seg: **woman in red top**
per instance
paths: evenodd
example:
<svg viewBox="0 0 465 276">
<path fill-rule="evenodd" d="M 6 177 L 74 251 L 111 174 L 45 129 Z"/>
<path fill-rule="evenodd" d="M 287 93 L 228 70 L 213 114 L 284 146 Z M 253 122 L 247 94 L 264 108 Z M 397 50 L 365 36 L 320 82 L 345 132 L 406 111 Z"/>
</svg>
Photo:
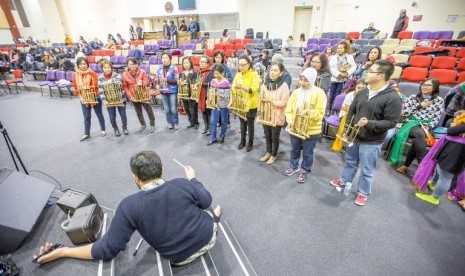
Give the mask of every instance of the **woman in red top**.
<svg viewBox="0 0 465 276">
<path fill-rule="evenodd" d="M 80 142 L 90 138 L 91 114 L 91 109 L 93 108 L 95 113 L 98 118 L 101 130 L 101 135 L 102 137 L 106 135 L 105 128 L 105 122 L 102 111 L 102 102 L 98 90 L 98 77 L 96 73 L 89 69 L 89 65 L 88 60 L 84 57 L 79 57 L 76 62 L 77 66 L 76 72 L 73 76 L 72 82 L 74 87 L 75 95 L 81 99 L 81 105 L 84 118 L 85 132 L 84 136 L 81 137 Z M 96 104 L 85 104 L 83 99 L 81 95 L 81 90 L 84 88 L 94 88 L 97 92 L 96 99 L 98 103 Z"/>
<path fill-rule="evenodd" d="M 127 64 L 128 70 L 122 74 L 122 79 L 123 89 L 125 93 L 128 100 L 132 101 L 138 118 L 141 125 L 139 132 L 146 130 L 146 125 L 143 114 L 142 109 L 143 108 L 145 109 L 148 115 L 150 122 L 150 132 L 153 133 L 155 132 L 155 117 L 150 103 L 136 102 L 134 96 L 134 91 L 137 85 L 143 84 L 149 87 L 149 80 L 146 72 L 138 68 L 139 65 L 138 60 L 130 56 L 127 60 Z"/>
<path fill-rule="evenodd" d="M 200 58 L 199 69 L 199 74 L 198 72 L 199 77 L 202 81 L 202 87 L 199 96 L 198 109 L 202 111 L 202 115 L 205 127 L 201 133 L 207 136 L 211 135 L 210 134 L 210 128 L 209 128 L 211 113 L 211 109 L 206 109 L 206 101 L 208 88 L 211 80 L 213 76 L 210 72 L 211 70 L 209 62 L 210 62 L 209 57 L 204 55 Z"/>
</svg>

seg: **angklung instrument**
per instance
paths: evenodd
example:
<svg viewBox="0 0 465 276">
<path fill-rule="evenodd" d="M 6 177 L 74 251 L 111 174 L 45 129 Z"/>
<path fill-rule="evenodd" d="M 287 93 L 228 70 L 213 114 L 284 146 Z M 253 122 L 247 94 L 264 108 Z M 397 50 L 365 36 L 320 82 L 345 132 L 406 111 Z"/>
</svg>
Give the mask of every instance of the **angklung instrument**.
<svg viewBox="0 0 465 276">
<path fill-rule="evenodd" d="M 271 87 L 265 88 L 265 86 L 261 86 L 259 97 L 257 113 L 257 123 L 261 124 L 275 127 L 276 126 L 275 119 L 275 109 L 274 102 L 271 98 L 266 96 L 266 92 L 271 90 Z"/>
<path fill-rule="evenodd" d="M 298 106 L 294 110 L 293 115 L 294 119 L 293 124 L 289 125 L 286 131 L 290 134 L 304 140 L 308 139 L 311 135 L 311 111 L 315 107 L 311 103 L 312 98 L 308 99 L 310 100 L 303 99 L 302 103 L 298 103 Z M 307 111 L 303 115 L 303 111 Z"/>
<path fill-rule="evenodd" d="M 112 83 L 108 83 L 103 86 L 103 93 L 104 93 L 107 104 L 106 103 L 107 108 L 124 106 L 122 97 L 123 91 L 121 83 L 115 82 L 110 82 Z"/>
<path fill-rule="evenodd" d="M 135 86 L 134 93 L 134 101 L 136 102 L 145 103 L 149 103 L 150 101 L 150 96 L 146 85 L 144 84 L 139 84 Z"/>
<path fill-rule="evenodd" d="M 358 134 L 359 134 L 360 128 L 358 124 L 353 125 L 353 121 L 355 116 L 352 116 L 350 122 L 345 124 L 343 133 L 342 135 L 338 134 L 336 136 L 342 140 L 344 142 L 348 144 L 348 147 L 351 147 L 356 139 Z"/>
<path fill-rule="evenodd" d="M 98 104 L 97 98 L 98 92 L 98 87 L 96 86 L 92 86 L 88 87 L 82 87 L 79 89 L 81 97 L 83 104 Z"/>
<path fill-rule="evenodd" d="M 247 92 L 246 90 L 237 88 L 233 88 L 235 89 L 231 89 L 231 101 L 230 108 L 233 114 L 244 120 L 247 120 L 247 115 L 248 109 L 245 96 Z"/>
<path fill-rule="evenodd" d="M 206 101 L 206 107 L 209 109 L 220 109 L 220 102 L 219 104 L 220 95 L 217 87 L 209 87 L 208 91 L 208 95 Z"/>
</svg>

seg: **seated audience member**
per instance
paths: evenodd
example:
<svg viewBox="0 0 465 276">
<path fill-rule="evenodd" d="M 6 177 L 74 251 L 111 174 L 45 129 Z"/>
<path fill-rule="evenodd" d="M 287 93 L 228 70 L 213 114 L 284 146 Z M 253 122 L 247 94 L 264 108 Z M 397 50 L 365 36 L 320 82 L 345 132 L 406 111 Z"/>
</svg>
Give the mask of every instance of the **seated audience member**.
<svg viewBox="0 0 465 276">
<path fill-rule="evenodd" d="M 379 30 L 375 29 L 374 26 L 374 22 L 370 22 L 368 27 L 364 29 L 361 33 L 361 34 L 368 33 L 373 33 L 373 35 L 378 34 L 379 32 Z"/>
<path fill-rule="evenodd" d="M 127 44 L 127 42 L 122 36 L 120 33 L 117 33 L 117 40 L 118 44 L 123 46 Z"/>
<path fill-rule="evenodd" d="M 201 44 L 203 49 L 207 49 L 208 47 L 208 41 L 210 38 L 210 34 L 209 32 L 205 32 L 203 37 L 201 38 L 199 43 Z"/>
<path fill-rule="evenodd" d="M 42 264 L 62 258 L 71 258 L 93 260 L 109 260 L 115 257 L 119 252 L 124 250 L 133 233 L 137 230 L 145 241 L 174 265 L 186 265 L 205 253 L 215 245 L 217 233 L 217 223 L 222 210 L 218 205 L 212 213 L 206 210 L 212 203 L 212 196 L 197 179 L 193 168 L 189 166 L 185 167 L 186 178 L 177 178 L 165 181 L 162 177 L 163 169 L 160 157 L 154 151 L 143 151 L 131 156 L 130 165 L 136 184 L 141 191 L 128 196 L 122 200 L 117 209 L 111 225 L 106 234 L 94 243 L 79 247 L 62 247 L 40 257 L 37 263 Z M 39 256 L 54 245 L 54 244 L 48 243 L 40 248 Z"/>
<path fill-rule="evenodd" d="M 10 68 L 14 70 L 19 68 L 19 50 L 18 50 L 15 48 L 13 48 L 10 53 L 10 58 L 9 56 L 10 64 Z"/>
<path fill-rule="evenodd" d="M 188 28 L 185 22 L 185 20 L 181 20 L 181 23 L 179 27 L 179 31 L 186 32 L 187 32 Z"/>
<path fill-rule="evenodd" d="M 269 51 L 265 49 L 266 50 L 262 50 L 262 54 L 259 59 L 258 62 L 264 66 L 265 70 L 268 70 L 270 66 L 271 63 L 269 55 Z"/>
<path fill-rule="evenodd" d="M 402 116 L 406 118 L 404 124 L 396 135 L 389 159 L 391 165 L 396 166 L 401 163 L 405 145 L 409 137 L 412 138 L 410 147 L 403 165 L 398 168 L 397 172 L 404 174 L 415 158 L 417 157 L 419 164 L 427 153 L 426 135 L 424 128 L 430 131 L 436 126 L 442 114 L 444 101 L 439 95 L 439 80 L 432 78 L 423 81 L 420 88 L 420 92 L 415 95 L 411 95 L 403 108 Z"/>
<path fill-rule="evenodd" d="M 103 45 L 103 44 L 98 38 L 94 38 L 94 40 L 90 42 L 90 46 L 91 46 L 93 50 L 97 50 L 102 49 Z"/>
<path fill-rule="evenodd" d="M 443 126 L 449 126 L 447 125 L 451 123 L 451 121 L 454 116 L 455 112 L 459 111 L 460 110 L 465 110 L 465 82 L 464 82 L 452 88 L 449 91 L 446 95 L 444 101 L 445 99 L 445 117 L 443 122 Z"/>
<path fill-rule="evenodd" d="M 228 29 L 224 29 L 221 39 L 221 43 L 224 44 L 228 43 L 229 41 L 230 43 L 231 38 L 230 38 Z"/>
<path fill-rule="evenodd" d="M 230 56 L 227 60 L 227 66 L 230 68 L 237 68 L 238 66 L 238 59 L 236 51 L 232 51 Z"/>
<path fill-rule="evenodd" d="M 375 47 L 374 47 L 368 52 L 365 63 L 361 64 L 353 74 L 357 77 L 361 77 L 365 78 L 366 74 L 367 74 L 369 69 L 373 63 L 377 60 L 381 59 L 382 53 L 381 48 L 377 46 Z"/>
<path fill-rule="evenodd" d="M 73 46 L 73 41 L 71 37 L 70 38 L 69 34 L 65 34 L 65 41 L 64 41 L 66 46 Z"/>
<path fill-rule="evenodd" d="M 353 44 L 353 40 L 350 38 L 346 38 L 348 39 L 344 39 L 346 40 L 344 41 L 350 45 L 350 54 L 355 58 L 361 53 L 361 49 L 359 45 Z"/>
<path fill-rule="evenodd" d="M 465 191 L 465 110 L 456 112 L 456 116 L 451 124 L 447 129 L 447 135 L 443 136 L 439 140 L 430 150 L 420 164 L 413 178 L 413 182 L 422 192 L 428 187 L 434 189 L 431 195 L 420 192 L 414 194 L 419 198 L 429 203 L 436 205 L 440 204 L 440 198 L 449 190 L 453 178 L 457 176 L 457 185 L 455 190 Z M 428 184 L 428 181 L 433 174 L 435 168 L 438 176 L 437 181 Z M 461 205 L 462 209 L 465 206 Z"/>
<path fill-rule="evenodd" d="M 103 47 L 106 49 L 116 49 L 116 44 L 112 38 L 108 37 L 107 42 L 107 44 Z"/>
</svg>

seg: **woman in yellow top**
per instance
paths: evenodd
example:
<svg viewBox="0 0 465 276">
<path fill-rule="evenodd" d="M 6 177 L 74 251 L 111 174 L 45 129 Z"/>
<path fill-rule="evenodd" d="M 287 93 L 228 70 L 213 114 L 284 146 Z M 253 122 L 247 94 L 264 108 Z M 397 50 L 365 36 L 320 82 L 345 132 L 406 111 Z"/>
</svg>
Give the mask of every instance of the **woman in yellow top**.
<svg viewBox="0 0 465 276">
<path fill-rule="evenodd" d="M 238 148 L 239 150 L 245 147 L 246 143 L 246 134 L 248 130 L 249 139 L 246 150 L 247 152 L 252 151 L 254 134 L 254 123 L 257 112 L 258 100 L 258 93 L 260 82 L 260 78 L 257 72 L 252 69 L 253 65 L 251 59 L 246 55 L 241 55 L 238 60 L 239 71 L 236 75 L 233 81 L 232 88 L 233 94 L 241 92 L 244 103 L 245 103 L 246 119 L 240 118 L 241 140 Z M 232 102 L 230 104 L 231 107 Z"/>
<path fill-rule="evenodd" d="M 286 109 L 286 119 L 288 123 L 288 128 L 287 130 L 290 134 L 291 148 L 291 156 L 290 165 L 284 174 L 288 176 L 291 176 L 300 171 L 297 178 L 297 182 L 304 183 L 307 179 L 307 174 L 311 172 L 311 168 L 313 163 L 313 154 L 315 146 L 322 132 L 322 122 L 327 102 L 326 94 L 322 89 L 314 85 L 317 75 L 317 71 L 312 68 L 307 68 L 301 73 L 299 81 L 301 87 L 295 90 L 290 97 Z M 300 170 L 299 169 L 299 162 L 301 154 L 301 148 L 303 148 L 303 156 Z"/>
</svg>

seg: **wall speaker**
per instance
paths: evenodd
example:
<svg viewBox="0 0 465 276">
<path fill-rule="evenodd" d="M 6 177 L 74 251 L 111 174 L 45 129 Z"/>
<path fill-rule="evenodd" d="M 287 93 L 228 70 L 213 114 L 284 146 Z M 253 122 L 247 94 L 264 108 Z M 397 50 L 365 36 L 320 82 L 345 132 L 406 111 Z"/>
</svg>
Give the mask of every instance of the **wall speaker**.
<svg viewBox="0 0 465 276">
<path fill-rule="evenodd" d="M 103 224 L 103 213 L 101 207 L 97 204 L 94 203 L 87 206 L 76 209 L 72 218 L 66 230 L 66 233 L 74 245 L 78 245 L 86 243 L 91 243 L 97 240 L 100 234 Z"/>
</svg>

